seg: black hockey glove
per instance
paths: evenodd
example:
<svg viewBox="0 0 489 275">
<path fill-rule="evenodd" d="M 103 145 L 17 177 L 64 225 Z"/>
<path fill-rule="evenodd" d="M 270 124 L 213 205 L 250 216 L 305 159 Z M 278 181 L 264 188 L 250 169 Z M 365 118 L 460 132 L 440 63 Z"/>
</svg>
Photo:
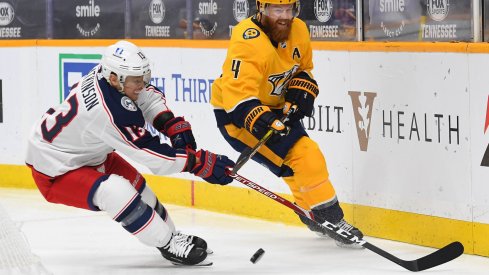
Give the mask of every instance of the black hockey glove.
<svg viewBox="0 0 489 275">
<path fill-rule="evenodd" d="M 263 105 L 259 105 L 251 110 L 246 116 L 244 121 L 244 125 L 245 129 L 258 139 L 261 139 L 266 133 L 270 129 L 274 129 L 274 135 L 270 138 L 269 142 L 274 143 L 278 142 L 281 137 L 287 135 L 290 129 L 281 122 L 275 114 L 271 111 L 269 107 Z"/>
<path fill-rule="evenodd" d="M 153 124 L 155 128 L 169 137 L 173 148 L 190 149 L 196 150 L 196 142 L 191 130 L 191 126 L 189 122 L 185 121 L 183 117 L 174 117 L 173 112 L 164 112 L 156 117 Z"/>
<path fill-rule="evenodd" d="M 226 185 L 232 182 L 234 178 L 232 178 L 226 174 L 226 170 L 234 167 L 235 163 L 227 157 L 223 155 L 217 155 L 209 151 L 200 149 L 202 150 L 195 152 L 191 150 L 187 150 L 188 157 L 186 166 L 183 170 L 194 174 L 200 177 L 206 181 L 215 184 Z"/>
<path fill-rule="evenodd" d="M 169 137 L 174 148 L 189 148 L 195 150 L 196 148 L 196 142 L 192 132 L 190 123 L 187 121 L 185 121 L 183 117 L 175 117 L 167 122 L 164 126 L 164 130 L 163 133 Z"/>
<path fill-rule="evenodd" d="M 289 115 L 289 122 L 293 123 L 304 118 L 304 116 L 311 117 L 314 106 L 314 101 L 317 96 L 319 92 L 318 86 L 316 81 L 310 77 L 307 73 L 301 72 L 293 78 L 289 82 L 287 90 L 285 94 L 285 100 L 284 113 L 287 113 L 291 106 L 296 105 L 298 109 L 293 113 Z"/>
</svg>

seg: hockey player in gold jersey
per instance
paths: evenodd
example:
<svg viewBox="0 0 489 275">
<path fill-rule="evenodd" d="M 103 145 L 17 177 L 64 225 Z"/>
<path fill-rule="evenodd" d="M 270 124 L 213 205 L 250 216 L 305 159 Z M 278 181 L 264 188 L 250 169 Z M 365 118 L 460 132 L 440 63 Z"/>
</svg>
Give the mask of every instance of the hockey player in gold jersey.
<svg viewBox="0 0 489 275">
<path fill-rule="evenodd" d="M 325 159 L 316 142 L 309 138 L 300 122 L 303 117 L 312 115 L 314 100 L 320 92 L 311 72 L 313 68 L 311 42 L 306 24 L 296 17 L 300 8 L 299 0 L 258 0 L 257 5 L 258 12 L 250 18 L 244 20 L 234 27 L 226 59 L 222 67 L 222 75 L 213 83 L 211 100 L 219 129 L 225 138 L 235 150 L 241 152 L 247 147 L 253 147 L 271 126 L 276 130 L 276 134 L 263 146 L 253 158 L 287 183 L 298 205 L 313 212 L 316 220 L 321 223 L 328 221 L 362 238 L 361 231 L 346 222 L 334 189 L 330 181 Z M 332 233 L 323 231 L 317 226 L 301 218 L 304 223 L 314 232 L 334 238 L 339 246 L 355 246 Z M 293 104 L 298 107 L 285 124 L 277 123 Z"/>
</svg>

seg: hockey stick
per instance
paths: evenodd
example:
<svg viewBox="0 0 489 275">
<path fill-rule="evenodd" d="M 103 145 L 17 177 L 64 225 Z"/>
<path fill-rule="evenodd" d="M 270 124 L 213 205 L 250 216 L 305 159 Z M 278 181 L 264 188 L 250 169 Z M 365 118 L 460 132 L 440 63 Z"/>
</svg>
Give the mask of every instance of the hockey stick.
<svg viewBox="0 0 489 275">
<path fill-rule="evenodd" d="M 321 224 L 315 221 L 310 212 L 257 184 L 229 170 L 226 171 L 228 175 L 237 181 L 266 196 L 282 204 L 296 212 L 296 213 L 305 217 L 314 222 L 319 226 L 324 229 L 330 230 L 346 239 L 358 244 L 383 257 L 403 267 L 408 270 L 415 272 L 422 271 L 448 262 L 458 257 L 463 254 L 464 248 L 460 242 L 453 242 L 438 250 L 428 255 L 418 259 L 409 261 L 403 260 L 372 244 L 348 232 L 341 229 L 335 225 L 328 222 Z"/>
<path fill-rule="evenodd" d="M 253 148 L 248 147 L 244 149 L 238 158 L 234 167 L 232 171 L 232 173 L 237 173 L 247 161 L 253 157 L 262 145 L 268 141 L 274 133 L 275 130 L 271 127 L 266 133 Z M 284 124 L 288 119 L 289 115 L 295 112 L 297 108 L 297 106 L 296 105 L 292 105 L 280 121 Z"/>
</svg>

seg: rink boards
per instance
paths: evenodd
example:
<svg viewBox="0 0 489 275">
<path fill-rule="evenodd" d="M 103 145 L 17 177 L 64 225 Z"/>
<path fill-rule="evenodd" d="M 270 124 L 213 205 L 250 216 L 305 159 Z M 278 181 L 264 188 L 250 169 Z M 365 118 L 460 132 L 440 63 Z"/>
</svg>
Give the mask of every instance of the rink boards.
<svg viewBox="0 0 489 275">
<path fill-rule="evenodd" d="M 440 246 L 452 240 L 462 240 L 468 253 L 489 256 L 489 241 L 486 237 L 489 232 L 489 130 L 489 87 L 486 74 L 489 66 L 489 46 L 482 44 L 454 43 L 373 43 L 315 42 L 313 46 L 315 67 L 314 73 L 320 88 L 313 118 L 302 121 L 310 136 L 318 142 L 326 157 L 332 182 L 349 218 L 369 235 L 431 246 Z M 0 150 L 0 186 L 34 187 L 28 171 L 23 165 L 27 136 L 34 122 L 51 106 L 60 102 L 70 85 L 99 60 L 105 46 L 115 42 L 110 40 L 25 40 L 0 42 L 0 57 L 4 65 L 0 68 L 2 120 L 0 130 L 3 134 Z M 209 100 L 213 80 L 220 75 L 228 41 L 136 40 L 152 62 L 154 84 L 164 91 L 171 108 L 191 122 L 198 146 L 237 158 L 238 154 L 229 147 L 217 130 Z M 293 213 L 253 191 L 242 188 L 237 182 L 225 187 L 209 185 L 189 175 L 176 175 L 171 178 L 147 176 L 150 184 L 164 201 L 214 210 L 299 224 Z M 255 163 L 249 163 L 240 171 L 244 175 L 276 193 L 290 194 L 286 185 Z M 137 165 L 144 173 L 150 173 L 143 166 Z"/>
</svg>

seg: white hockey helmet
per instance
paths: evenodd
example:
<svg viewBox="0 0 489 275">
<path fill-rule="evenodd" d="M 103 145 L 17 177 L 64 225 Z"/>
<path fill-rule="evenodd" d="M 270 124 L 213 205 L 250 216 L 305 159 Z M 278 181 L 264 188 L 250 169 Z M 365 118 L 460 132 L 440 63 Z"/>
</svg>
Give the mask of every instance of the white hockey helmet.
<svg viewBox="0 0 489 275">
<path fill-rule="evenodd" d="M 149 61 L 139 47 L 128 41 L 121 40 L 107 48 L 101 60 L 102 70 L 102 74 L 109 82 L 109 78 L 112 72 L 117 75 L 120 83 L 123 85 L 127 76 L 143 76 L 144 81 L 146 84 L 150 82 L 151 77 L 151 73 Z"/>
</svg>

